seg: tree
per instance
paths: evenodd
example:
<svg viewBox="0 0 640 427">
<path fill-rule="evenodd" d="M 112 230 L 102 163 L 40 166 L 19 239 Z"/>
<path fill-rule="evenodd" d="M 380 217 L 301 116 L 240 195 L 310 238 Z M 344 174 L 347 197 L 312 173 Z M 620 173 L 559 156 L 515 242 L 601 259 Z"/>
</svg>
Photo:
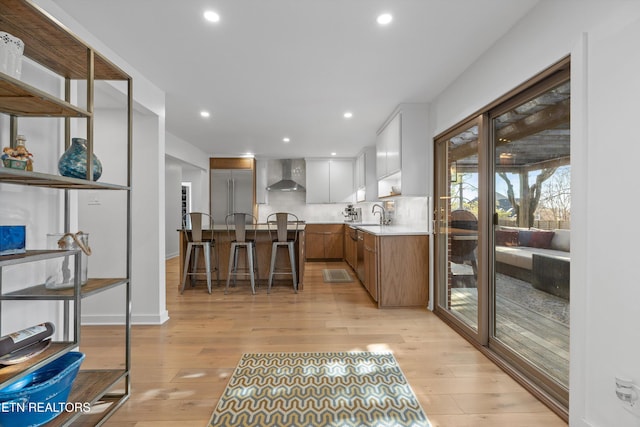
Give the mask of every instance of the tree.
<svg viewBox="0 0 640 427">
<path fill-rule="evenodd" d="M 569 165 L 559 168 L 549 181 L 544 185 L 540 202 L 541 206 L 553 212 L 554 220 L 563 221 L 569 221 L 571 209 L 571 194 L 570 169 Z"/>
<path fill-rule="evenodd" d="M 542 192 L 542 186 L 543 182 L 549 179 L 555 172 L 557 167 L 541 169 L 539 174 L 536 177 L 535 183 L 529 186 L 529 174 L 526 170 L 519 174 L 520 182 L 520 197 L 518 202 L 516 199 L 513 185 L 506 172 L 498 172 L 498 174 L 505 182 L 507 186 L 507 197 L 514 209 L 519 227 L 532 227 L 535 219 L 534 214 L 538 206 Z"/>
<path fill-rule="evenodd" d="M 457 182 L 451 182 L 450 185 L 451 209 L 462 209 L 469 210 L 477 214 L 477 206 L 478 190 L 477 186 L 472 183 L 477 181 L 477 173 L 457 173 Z"/>
</svg>

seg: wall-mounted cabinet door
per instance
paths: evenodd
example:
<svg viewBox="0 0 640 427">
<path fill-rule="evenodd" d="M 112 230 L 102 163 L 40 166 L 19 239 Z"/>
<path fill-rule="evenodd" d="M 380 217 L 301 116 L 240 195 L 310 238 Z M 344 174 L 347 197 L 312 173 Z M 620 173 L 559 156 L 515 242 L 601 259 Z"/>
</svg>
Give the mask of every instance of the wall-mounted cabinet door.
<svg viewBox="0 0 640 427">
<path fill-rule="evenodd" d="M 351 159 L 306 159 L 306 173 L 307 175 L 306 198 L 307 203 L 352 203 L 355 201 L 354 180 L 354 161 Z"/>
<path fill-rule="evenodd" d="M 365 153 L 363 152 L 356 158 L 356 188 L 358 189 L 366 187 L 365 166 Z"/>
<path fill-rule="evenodd" d="M 329 164 L 327 160 L 306 159 L 306 172 L 307 176 L 306 189 L 306 199 L 307 203 L 325 203 L 329 202 Z"/>
<path fill-rule="evenodd" d="M 397 113 L 394 117 L 384 128 L 378 135 L 376 140 L 377 162 L 377 177 L 380 179 L 400 171 L 401 167 L 401 114 Z"/>
<path fill-rule="evenodd" d="M 329 185 L 329 199 L 330 203 L 354 203 L 354 163 L 352 159 L 335 159 L 329 161 L 330 170 Z"/>
</svg>

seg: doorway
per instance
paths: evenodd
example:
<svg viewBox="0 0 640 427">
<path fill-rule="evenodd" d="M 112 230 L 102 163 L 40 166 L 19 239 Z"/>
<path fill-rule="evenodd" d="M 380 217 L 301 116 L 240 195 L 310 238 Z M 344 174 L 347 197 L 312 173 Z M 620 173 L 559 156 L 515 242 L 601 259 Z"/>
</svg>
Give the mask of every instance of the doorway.
<svg viewBox="0 0 640 427">
<path fill-rule="evenodd" d="M 569 363 L 571 163 L 570 158 L 570 96 L 569 63 L 568 58 L 475 115 L 436 138 L 435 274 L 436 312 L 456 329 L 527 383 L 531 389 L 543 390 L 543 394 L 559 408 L 568 409 Z"/>
</svg>

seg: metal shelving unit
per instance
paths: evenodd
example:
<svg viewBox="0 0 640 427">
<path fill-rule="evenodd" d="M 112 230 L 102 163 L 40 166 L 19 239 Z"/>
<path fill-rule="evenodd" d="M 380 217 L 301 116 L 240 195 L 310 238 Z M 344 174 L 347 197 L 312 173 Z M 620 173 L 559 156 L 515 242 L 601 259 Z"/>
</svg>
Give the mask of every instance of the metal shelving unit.
<svg viewBox="0 0 640 427">
<path fill-rule="evenodd" d="M 11 141 L 15 141 L 19 117 L 57 117 L 65 121 L 65 146 L 70 146 L 70 118 L 84 118 L 87 128 L 87 179 L 68 178 L 52 174 L 0 168 L 0 183 L 60 189 L 65 192 L 65 231 L 69 231 L 70 215 L 69 190 L 107 190 L 127 192 L 126 227 L 127 238 L 126 263 L 126 277 L 90 279 L 82 287 L 79 282 L 81 257 L 79 251 L 35 250 L 23 254 L 0 257 L 0 310 L 5 301 L 15 304 L 29 300 L 60 301 L 64 306 L 64 337 L 62 341 L 52 343 L 46 350 L 25 362 L 0 368 L 0 388 L 32 372 L 81 345 L 80 322 L 82 300 L 115 287 L 125 286 L 125 311 L 124 368 L 99 370 L 80 370 L 69 397 L 70 402 L 90 402 L 98 410 L 87 413 L 64 412 L 46 425 L 57 426 L 78 424 L 87 425 L 100 425 L 127 400 L 130 394 L 131 242 L 132 110 L 132 78 L 73 34 L 55 19 L 29 0 L 0 0 L 0 29 L 22 39 L 25 43 L 24 55 L 36 63 L 60 76 L 65 82 L 65 99 L 61 99 L 10 76 L 0 73 L 0 113 L 10 115 Z M 127 85 L 127 176 L 126 186 L 92 181 L 93 120 L 94 80 L 126 81 Z M 50 290 L 43 284 L 5 292 L 2 287 L 3 267 L 47 260 L 65 256 L 75 256 L 76 284 L 72 289 Z M 86 109 L 70 103 L 70 87 L 73 80 L 85 80 L 87 95 Z M 73 339 L 69 338 L 73 330 Z"/>
</svg>

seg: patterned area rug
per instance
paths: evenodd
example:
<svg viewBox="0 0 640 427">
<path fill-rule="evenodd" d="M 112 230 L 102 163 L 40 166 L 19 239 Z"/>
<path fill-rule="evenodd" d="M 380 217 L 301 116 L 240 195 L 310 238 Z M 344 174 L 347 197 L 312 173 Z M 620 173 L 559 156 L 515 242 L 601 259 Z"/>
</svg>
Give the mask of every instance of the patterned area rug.
<svg viewBox="0 0 640 427">
<path fill-rule="evenodd" d="M 392 354 L 363 352 L 351 353 L 342 352 L 338 353 L 262 353 L 244 354 L 219 401 L 210 421 L 209 427 L 258 427 L 285 426 L 308 427 L 332 426 L 339 427 L 428 427 L 430 424 Z"/>
<path fill-rule="evenodd" d="M 339 283 L 352 282 L 353 280 L 350 274 L 344 269 L 323 269 L 323 278 L 325 283 Z"/>
</svg>

